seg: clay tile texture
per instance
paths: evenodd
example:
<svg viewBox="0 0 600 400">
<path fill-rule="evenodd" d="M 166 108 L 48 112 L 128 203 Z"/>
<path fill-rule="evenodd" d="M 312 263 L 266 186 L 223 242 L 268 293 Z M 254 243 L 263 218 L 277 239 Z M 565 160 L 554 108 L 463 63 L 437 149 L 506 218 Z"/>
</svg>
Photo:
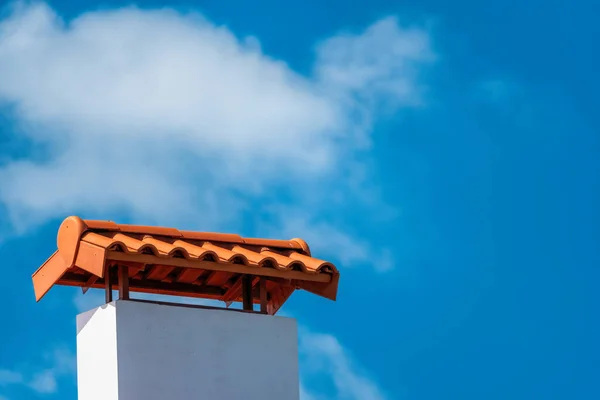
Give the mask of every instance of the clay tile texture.
<svg viewBox="0 0 600 400">
<path fill-rule="evenodd" d="M 183 231 L 171 228 L 119 224 L 109 221 L 84 220 L 73 216 L 65 219 L 59 229 L 57 237 L 57 250 L 32 276 L 35 295 L 38 301 L 55 285 L 78 286 L 85 288 L 104 288 L 107 274 L 114 274 L 119 265 L 128 266 L 129 291 L 220 300 L 228 303 L 242 301 L 241 280 L 243 275 L 266 278 L 267 304 L 268 314 L 274 314 L 296 289 L 302 289 L 331 300 L 336 300 L 339 277 L 339 272 L 333 264 L 311 256 L 308 244 L 301 239 L 282 240 L 247 238 L 232 234 Z M 253 302 L 258 303 L 259 299 L 253 297 Z"/>
</svg>

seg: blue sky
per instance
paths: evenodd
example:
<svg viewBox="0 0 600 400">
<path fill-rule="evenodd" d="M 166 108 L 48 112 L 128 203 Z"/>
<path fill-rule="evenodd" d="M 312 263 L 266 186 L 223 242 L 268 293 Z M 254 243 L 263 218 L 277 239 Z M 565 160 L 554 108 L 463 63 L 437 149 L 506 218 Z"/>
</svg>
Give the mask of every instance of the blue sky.
<svg viewBox="0 0 600 400">
<path fill-rule="evenodd" d="M 0 337 L 0 399 L 76 399 L 73 355 L 76 313 L 98 302 L 98 296 L 58 287 L 36 305 L 29 276 L 54 249 L 57 226 L 66 215 L 283 238 L 304 237 L 317 255 L 335 261 L 342 273 L 339 299 L 335 303 L 297 292 L 284 308 L 301 322 L 301 368 L 304 399 L 600 399 L 600 350 L 597 312 L 600 251 L 600 133 L 597 39 L 600 35 L 592 2 L 533 2 L 418 1 L 293 2 L 285 5 L 275 1 L 137 2 L 137 9 L 118 1 L 86 2 L 55 0 L 48 3 L 24 3 L 4 9 L 0 22 L 0 254 L 4 275 L 0 287 L 5 312 Z"/>
</svg>

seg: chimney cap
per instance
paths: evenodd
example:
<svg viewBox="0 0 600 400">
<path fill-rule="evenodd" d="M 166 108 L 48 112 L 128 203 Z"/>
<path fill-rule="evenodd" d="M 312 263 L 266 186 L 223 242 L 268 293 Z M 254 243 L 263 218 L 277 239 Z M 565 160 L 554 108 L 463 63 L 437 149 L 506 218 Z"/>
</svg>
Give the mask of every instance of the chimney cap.
<svg viewBox="0 0 600 400">
<path fill-rule="evenodd" d="M 332 300 L 336 300 L 339 277 L 338 269 L 331 263 L 312 257 L 308 244 L 302 239 L 283 240 L 246 238 L 233 234 L 187 231 L 161 227 L 120 224 L 109 221 L 84 220 L 74 215 L 65 219 L 58 230 L 57 241 L 58 249 L 32 276 L 37 302 L 55 285 L 79 286 L 85 289 L 112 287 L 111 276 L 116 275 L 116 268 L 123 267 L 126 272 L 128 291 L 222 300 L 228 303 L 244 300 L 245 291 L 249 284 L 251 292 L 245 300 L 254 303 L 266 302 L 267 314 L 275 314 L 295 289 L 302 289 Z M 255 294 L 258 287 L 265 291 L 264 297 Z"/>
</svg>

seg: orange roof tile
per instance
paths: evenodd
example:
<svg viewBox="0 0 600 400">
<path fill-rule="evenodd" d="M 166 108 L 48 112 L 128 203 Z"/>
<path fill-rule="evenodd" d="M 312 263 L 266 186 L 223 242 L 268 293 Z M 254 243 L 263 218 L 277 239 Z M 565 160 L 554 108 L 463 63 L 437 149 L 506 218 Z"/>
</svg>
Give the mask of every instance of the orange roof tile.
<svg viewBox="0 0 600 400">
<path fill-rule="evenodd" d="M 332 300 L 336 299 L 339 273 L 333 264 L 312 257 L 308 245 L 302 239 L 280 240 L 243 238 L 239 235 L 231 234 L 184 231 L 168 228 L 119 224 L 109 221 L 84 220 L 73 216 L 65 219 L 59 229 L 57 237 L 57 250 L 32 276 L 35 294 L 38 301 L 55 285 L 80 286 L 86 288 L 104 288 L 106 271 L 113 271 L 117 265 L 127 265 L 129 276 L 129 291 L 213 299 L 228 302 L 241 300 L 241 276 L 248 275 L 267 278 L 266 287 L 269 314 L 274 314 L 288 298 L 295 289 L 302 289 Z M 253 303 L 261 301 L 253 297 Z"/>
</svg>

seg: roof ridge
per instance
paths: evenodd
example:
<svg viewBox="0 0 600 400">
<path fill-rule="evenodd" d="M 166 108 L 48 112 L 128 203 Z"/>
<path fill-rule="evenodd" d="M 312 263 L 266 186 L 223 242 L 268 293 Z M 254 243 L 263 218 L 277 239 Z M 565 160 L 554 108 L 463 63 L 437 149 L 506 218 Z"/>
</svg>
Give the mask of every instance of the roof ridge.
<svg viewBox="0 0 600 400">
<path fill-rule="evenodd" d="M 129 224 L 119 224 L 109 220 L 99 220 L 83 219 L 77 216 L 69 216 L 64 220 L 59 229 L 59 234 L 65 230 L 71 230 L 80 236 L 87 231 L 116 231 L 126 233 L 143 234 L 163 236 L 185 239 L 224 242 L 271 247 L 284 248 L 296 250 L 301 250 L 310 256 L 311 252 L 309 246 L 303 239 L 297 238 L 293 238 L 289 240 L 285 240 L 265 238 L 243 237 L 238 234 L 202 231 L 180 230 L 175 228 Z"/>
</svg>

